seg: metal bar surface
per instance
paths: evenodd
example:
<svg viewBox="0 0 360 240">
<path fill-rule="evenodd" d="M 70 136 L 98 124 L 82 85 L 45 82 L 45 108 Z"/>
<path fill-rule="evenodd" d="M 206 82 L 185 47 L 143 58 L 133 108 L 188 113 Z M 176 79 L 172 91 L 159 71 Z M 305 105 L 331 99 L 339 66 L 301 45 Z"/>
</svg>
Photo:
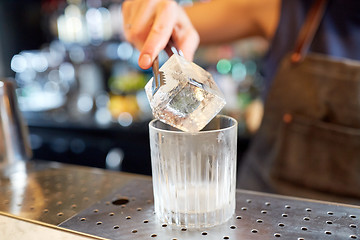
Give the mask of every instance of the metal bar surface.
<svg viewBox="0 0 360 240">
<path fill-rule="evenodd" d="M 190 239 L 293 239 L 301 240 L 317 239 L 356 239 L 360 237 L 359 229 L 360 209 L 355 206 L 297 198 L 241 190 L 237 191 L 237 203 L 236 214 L 226 223 L 215 227 L 200 229 L 189 229 L 172 226 L 159 222 L 154 213 L 152 191 L 152 184 L 150 180 L 133 180 L 125 186 L 87 209 L 61 224 L 62 227 L 111 239 L 169 239 L 173 240 Z"/>
<path fill-rule="evenodd" d="M 34 220 L 55 225 L 57 225 L 83 210 L 89 207 L 109 194 L 114 190 L 122 186 L 132 179 L 149 179 L 151 177 L 133 174 L 115 172 L 94 168 L 43 161 L 30 161 L 26 163 L 20 163 L 5 170 L 0 173 L 0 211 L 27 219 Z"/>
<path fill-rule="evenodd" d="M 154 213 L 151 178 L 147 176 L 109 171 L 100 169 L 42 161 L 31 161 L 0 171 L 0 212 L 23 219 L 33 220 L 32 223 L 44 223 L 100 237 L 112 239 L 169 239 L 173 240 L 192 239 L 292 239 L 300 240 L 317 239 L 360 239 L 360 209 L 356 206 L 269 194 L 241 190 L 237 190 L 237 203 L 236 214 L 226 223 L 215 227 L 204 229 L 188 229 L 169 226 L 158 221 Z"/>
<path fill-rule="evenodd" d="M 22 218 L 1 212 L 0 213 L 0 227 L 1 239 L 12 240 L 24 239 L 29 240 L 33 239 L 40 240 L 46 240 L 50 239 L 55 240 L 107 240 L 107 239 L 95 236 L 66 229 L 62 228 L 49 224 L 37 221 Z"/>
</svg>

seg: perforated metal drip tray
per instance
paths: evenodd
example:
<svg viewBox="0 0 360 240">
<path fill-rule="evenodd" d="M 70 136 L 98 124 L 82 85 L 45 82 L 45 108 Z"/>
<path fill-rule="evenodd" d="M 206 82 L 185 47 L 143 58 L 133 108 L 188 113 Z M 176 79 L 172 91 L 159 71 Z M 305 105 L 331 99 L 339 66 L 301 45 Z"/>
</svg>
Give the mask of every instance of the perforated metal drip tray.
<svg viewBox="0 0 360 240">
<path fill-rule="evenodd" d="M 291 239 L 299 240 L 320 239 L 360 239 L 360 209 L 351 206 L 286 197 L 281 196 L 241 190 L 237 190 L 237 207 L 235 215 L 226 223 L 212 228 L 196 229 L 179 228 L 161 223 L 154 213 L 151 181 L 143 180 L 133 180 L 118 191 L 59 225 L 62 227 L 111 239 L 166 239 L 171 240 L 194 239 Z"/>
</svg>

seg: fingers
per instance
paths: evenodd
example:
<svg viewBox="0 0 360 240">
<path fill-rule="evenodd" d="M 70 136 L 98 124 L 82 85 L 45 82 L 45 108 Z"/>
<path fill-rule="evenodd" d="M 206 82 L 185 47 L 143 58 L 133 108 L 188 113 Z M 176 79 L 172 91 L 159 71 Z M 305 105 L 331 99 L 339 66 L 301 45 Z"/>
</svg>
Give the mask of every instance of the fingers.
<svg viewBox="0 0 360 240">
<path fill-rule="evenodd" d="M 129 40 L 139 49 L 141 49 L 148 35 L 154 20 L 156 11 L 156 6 L 160 0 L 139 0 L 134 2 L 132 8 L 134 9 L 130 16 L 129 21 L 131 24 L 131 28 L 129 32 Z"/>
<path fill-rule="evenodd" d="M 122 7 L 122 11 L 123 19 L 124 23 L 127 24 L 129 23 L 129 20 L 131 16 L 131 12 L 132 8 L 131 6 L 133 5 L 133 1 L 124 1 L 121 7 Z"/>
<path fill-rule="evenodd" d="M 193 27 L 190 21 L 187 17 L 181 17 L 182 20 L 180 24 L 174 28 L 174 30 L 172 36 L 177 45 L 178 49 L 182 51 L 184 55 L 184 56 L 187 60 L 192 61 L 196 50 L 199 45 L 200 41 L 200 39 L 199 35 L 195 29 Z M 180 14 L 186 15 L 186 13 L 182 10 Z"/>
<path fill-rule="evenodd" d="M 141 1 L 136 1 L 137 4 L 136 9 L 132 15 L 130 19 L 130 20 L 132 24 L 132 32 L 135 33 L 135 37 L 138 37 L 144 35 L 144 30 L 148 29 L 148 32 L 149 31 L 153 22 L 153 20 L 155 16 L 156 7 L 159 1 L 160 0 L 143 0 Z"/>
<path fill-rule="evenodd" d="M 192 60 L 196 49 L 199 43 L 199 37 L 186 14 L 184 10 L 173 0 L 128 0 L 123 3 L 122 7 L 124 22 L 124 31 L 126 39 L 138 49 L 140 49 L 139 66 L 144 69 L 148 69 L 151 65 L 153 61 L 160 51 L 165 48 L 170 38 L 172 37 L 177 48 L 183 52 L 185 57 L 189 60 Z"/>
<path fill-rule="evenodd" d="M 126 40 L 134 45 L 138 48 L 137 44 L 135 42 L 138 38 L 135 33 L 133 29 L 133 20 L 137 10 L 138 9 L 141 2 L 137 1 L 128 0 L 123 2 L 122 7 L 123 22 L 124 28 L 124 33 Z"/>
<path fill-rule="evenodd" d="M 196 50 L 198 46 L 200 41 L 199 39 L 199 35 L 195 31 L 187 34 L 186 37 L 184 37 L 178 40 L 178 49 L 180 49 L 183 53 L 185 58 L 190 61 L 193 61 L 193 58 Z"/>
<path fill-rule="evenodd" d="M 125 37 L 128 39 L 130 28 L 131 30 L 131 21 L 130 21 L 132 14 L 133 16 L 132 12 L 135 8 L 134 7 L 134 1 L 124 1 L 122 5 L 122 11 L 123 21 Z"/>
<path fill-rule="evenodd" d="M 179 7 L 176 2 L 170 1 L 162 1 L 157 7 L 156 13 L 156 17 L 149 33 L 140 53 L 139 62 L 139 67 L 146 69 L 150 67 L 152 62 L 162 49 L 164 49 L 170 38 L 172 34 L 177 18 L 179 10 Z"/>
</svg>

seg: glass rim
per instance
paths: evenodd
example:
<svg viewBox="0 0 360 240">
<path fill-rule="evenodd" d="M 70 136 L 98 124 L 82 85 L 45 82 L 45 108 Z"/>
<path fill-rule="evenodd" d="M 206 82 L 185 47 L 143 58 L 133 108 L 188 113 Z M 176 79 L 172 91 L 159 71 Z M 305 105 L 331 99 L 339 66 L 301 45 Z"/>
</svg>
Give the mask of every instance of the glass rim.
<svg viewBox="0 0 360 240">
<path fill-rule="evenodd" d="M 217 115 L 213 118 L 224 118 L 229 119 L 231 120 L 233 124 L 230 126 L 213 130 L 201 130 L 198 132 L 186 132 L 179 129 L 173 130 L 169 130 L 158 128 L 153 125 L 156 121 L 159 121 L 163 123 L 161 120 L 155 118 L 149 122 L 149 128 L 151 128 L 159 132 L 170 133 L 174 134 L 191 135 L 196 135 L 213 133 L 230 130 L 231 129 L 237 127 L 238 123 L 236 119 L 232 117 L 225 115 L 219 114 L 221 115 Z"/>
</svg>

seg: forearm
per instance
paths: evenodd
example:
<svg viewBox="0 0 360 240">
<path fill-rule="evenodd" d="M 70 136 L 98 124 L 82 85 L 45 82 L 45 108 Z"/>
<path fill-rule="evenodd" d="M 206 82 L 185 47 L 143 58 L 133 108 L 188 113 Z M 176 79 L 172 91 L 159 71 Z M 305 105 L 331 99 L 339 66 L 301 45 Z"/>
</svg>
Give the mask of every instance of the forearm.
<svg viewBox="0 0 360 240">
<path fill-rule="evenodd" d="M 280 10 L 280 0 L 212 0 L 207 2 L 199 2 L 190 7 L 186 7 L 185 9 L 195 28 L 198 32 L 200 36 L 200 43 L 203 44 L 222 43 L 242 38 L 253 36 L 261 36 L 267 39 L 271 39 L 277 26 Z"/>
</svg>

